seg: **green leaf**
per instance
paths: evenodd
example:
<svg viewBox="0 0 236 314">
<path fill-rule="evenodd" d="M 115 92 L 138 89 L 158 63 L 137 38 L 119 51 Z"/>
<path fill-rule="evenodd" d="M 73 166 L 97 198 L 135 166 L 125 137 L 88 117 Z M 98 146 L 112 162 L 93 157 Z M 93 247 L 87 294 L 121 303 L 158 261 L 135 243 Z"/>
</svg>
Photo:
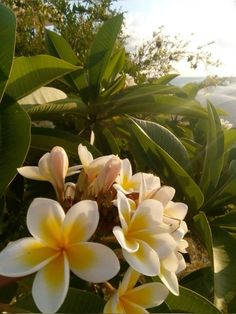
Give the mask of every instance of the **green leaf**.
<svg viewBox="0 0 236 314">
<path fill-rule="evenodd" d="M 56 57 L 64 60 L 74 65 L 78 65 L 79 61 L 76 55 L 71 47 L 67 41 L 61 36 L 54 32 L 47 29 L 45 31 L 45 41 L 48 52 L 52 55 Z"/>
<path fill-rule="evenodd" d="M 94 145 L 105 155 L 113 154 L 118 155 L 119 155 L 120 152 L 119 147 L 117 141 L 115 137 L 109 129 L 105 127 L 98 125 L 100 124 L 95 124 L 94 128 L 93 129 L 95 136 L 95 140 Z"/>
<path fill-rule="evenodd" d="M 99 30 L 91 47 L 87 60 L 85 68 L 88 69 L 88 80 L 91 91 L 93 93 L 92 98 L 95 100 L 99 93 L 100 87 L 101 82 L 105 71 L 109 61 L 114 48 L 117 37 L 120 31 L 123 20 L 123 15 L 118 15 L 105 22 Z"/>
<path fill-rule="evenodd" d="M 203 168 L 201 177 L 200 182 L 200 186 L 205 196 L 208 196 L 214 192 L 218 184 L 220 177 L 223 165 L 224 159 L 224 136 L 221 125 L 219 117 L 216 112 L 213 106 L 209 102 L 208 107 L 208 131 L 207 142 L 205 150 L 205 154 Z"/>
<path fill-rule="evenodd" d="M 215 299 L 215 303 L 220 310 L 227 311 L 227 303 L 231 302 L 231 301 L 236 294 L 236 287 L 235 283 L 236 273 L 236 249 L 235 251 L 236 243 L 236 239 L 226 231 L 214 226 L 212 228 L 213 245 L 214 267 L 214 285 Z"/>
<path fill-rule="evenodd" d="M 205 298 L 199 294 L 193 291 L 183 287 L 180 287 L 180 294 L 179 296 L 175 296 L 171 294 L 169 294 L 169 295 L 165 301 L 165 302 L 172 311 L 172 312 L 191 313 L 195 313 L 220 314 L 221 312 L 209 301 Z"/>
<path fill-rule="evenodd" d="M 105 89 L 109 86 L 109 83 L 113 81 L 122 70 L 124 66 L 125 58 L 125 49 L 123 48 L 114 52 L 110 59 L 109 64 L 106 68 L 102 78 L 102 84 Z"/>
<path fill-rule="evenodd" d="M 185 85 L 182 88 L 182 89 L 189 97 L 194 98 L 195 98 L 197 93 L 201 87 L 200 86 L 199 84 L 195 83 L 189 83 Z"/>
<path fill-rule="evenodd" d="M 0 109 L 0 171 L 1 175 L 0 186 L 0 196 L 2 196 L 4 192 L 8 185 L 17 173 L 17 167 L 21 166 L 24 160 L 28 150 L 30 141 L 30 120 L 28 116 L 18 104 L 13 104 L 8 106 L 1 106 Z"/>
<path fill-rule="evenodd" d="M 186 170 L 188 170 L 190 165 L 190 162 L 187 151 L 183 145 L 177 137 L 166 128 L 154 122 L 150 121 L 137 119 L 133 119 L 145 132 L 148 136 L 166 152 L 177 162 Z"/>
<path fill-rule="evenodd" d="M 16 18 L 13 12 L 8 8 L 0 3 L 0 43 L 1 41 L 0 50 L 0 104 L 4 93 L 11 69 L 14 55 L 15 43 Z"/>
<path fill-rule="evenodd" d="M 23 106 L 30 116 L 31 116 L 32 120 L 53 120 L 54 118 L 58 118 L 58 114 L 60 116 L 67 113 L 72 113 L 85 117 L 87 116 L 87 107 L 79 98 L 73 99 L 68 98 L 63 100 L 46 104 L 36 105 L 31 106 L 31 105 L 26 106 L 28 105 Z"/>
<path fill-rule="evenodd" d="M 122 94 L 122 96 L 118 94 L 114 99 L 109 100 L 104 109 L 109 117 L 114 115 L 129 114 L 174 114 L 183 116 L 187 116 L 195 118 L 202 118 L 206 119 L 207 115 L 205 110 L 195 101 L 190 100 L 172 95 L 163 95 L 166 94 L 175 93 L 176 88 L 168 86 L 157 86 L 159 85 L 148 88 L 137 88 L 137 90 L 133 89 L 133 93 Z"/>
<path fill-rule="evenodd" d="M 213 269 L 213 247 L 212 232 L 207 218 L 204 212 L 199 212 L 199 214 L 194 216 L 193 218 L 194 228 L 198 235 L 199 239 L 201 239 L 202 243 L 203 243 L 207 250 L 212 267 Z"/>
<path fill-rule="evenodd" d="M 178 74 L 168 74 L 166 75 L 165 75 L 153 81 L 153 83 L 160 85 L 164 85 L 169 83 L 172 80 L 178 76 L 180 75 Z"/>
<path fill-rule="evenodd" d="M 72 288 L 70 288 L 67 295 L 66 299 L 61 307 L 58 311 L 58 313 L 102 313 L 105 303 L 103 299 L 92 293 Z M 32 312 L 33 313 L 40 313 L 36 306 L 32 297 L 32 294 L 21 299 L 12 305 Z"/>
<path fill-rule="evenodd" d="M 42 152 L 43 153 L 50 151 L 54 146 L 62 146 L 66 151 L 70 155 L 74 158 L 78 160 L 78 145 L 81 143 L 87 146 L 95 157 L 101 154 L 91 145 L 81 137 L 77 135 L 74 135 L 69 132 L 62 131 L 55 129 L 51 129 L 41 128 L 35 127 L 37 128 L 32 128 L 32 133 L 31 148 Z"/>
<path fill-rule="evenodd" d="M 65 75 L 79 68 L 64 61 L 51 56 L 43 55 L 37 55 L 39 56 L 27 57 L 19 57 L 15 59 L 13 65 L 11 73 L 6 90 L 6 94 L 12 98 L 17 100 L 29 94 L 40 87 L 47 84 L 63 75 Z"/>
<path fill-rule="evenodd" d="M 76 55 L 69 44 L 63 37 L 52 31 L 48 30 L 46 30 L 45 35 L 45 41 L 47 49 L 50 54 L 54 56 L 70 63 L 74 65 L 79 65 L 79 61 Z M 63 78 L 66 82 L 72 88 L 77 92 L 80 86 L 78 83 L 78 78 L 80 75 L 80 71 L 76 71 L 69 74 L 70 75 L 65 75 Z"/>
<path fill-rule="evenodd" d="M 151 168 L 155 173 L 160 174 L 162 180 L 169 184 L 177 189 L 180 194 L 181 191 L 181 199 L 184 195 L 189 208 L 189 214 L 192 215 L 202 204 L 204 199 L 201 191 L 198 186 L 190 176 L 168 153 L 161 147 L 156 143 L 145 133 L 143 129 L 130 119 L 123 124 L 123 128 L 128 132 L 129 139 L 129 143 L 130 147 L 133 152 L 135 159 L 139 158 L 140 162 L 140 166 L 145 165 L 150 169 Z"/>
<path fill-rule="evenodd" d="M 212 222 L 213 225 L 216 226 L 221 227 L 219 228 L 226 230 L 224 231 L 232 232 L 236 232 L 236 210 L 231 210 L 231 211 L 221 216 L 216 217 Z"/>
</svg>

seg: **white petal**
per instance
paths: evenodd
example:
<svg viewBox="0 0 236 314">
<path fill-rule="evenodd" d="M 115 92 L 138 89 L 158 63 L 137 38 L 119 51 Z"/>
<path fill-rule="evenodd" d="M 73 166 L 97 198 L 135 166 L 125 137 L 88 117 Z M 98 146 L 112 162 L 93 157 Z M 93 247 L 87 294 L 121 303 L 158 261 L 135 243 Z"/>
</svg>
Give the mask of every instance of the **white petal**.
<svg viewBox="0 0 236 314">
<path fill-rule="evenodd" d="M 103 282 L 108 280 L 115 276 L 118 272 L 120 268 L 119 261 L 115 254 L 114 254 L 112 250 L 104 245 L 97 243 L 85 242 L 83 243 L 77 244 L 70 247 L 67 250 L 68 257 L 70 265 L 70 268 L 76 275 L 84 280 L 91 282 Z"/>
<path fill-rule="evenodd" d="M 165 207 L 164 211 L 164 215 L 169 216 L 167 217 L 172 217 L 176 219 L 182 220 L 184 219 L 186 215 L 188 210 L 188 206 L 186 204 L 179 202 L 172 202 L 172 201 Z"/>
<path fill-rule="evenodd" d="M 52 247 L 57 247 L 59 242 L 61 241 L 61 235 L 62 225 L 65 215 L 63 210 L 59 203 L 53 200 L 45 198 L 35 198 L 31 204 L 28 210 L 27 217 L 27 225 L 30 232 L 35 238 Z"/>
<path fill-rule="evenodd" d="M 126 251 L 122 249 L 123 255 L 129 265 L 137 271 L 147 276 L 155 276 L 159 274 L 160 268 L 160 263 L 159 258 L 156 252 L 148 245 L 144 242 L 143 241 L 139 241 L 139 249 L 137 252 L 133 253 L 129 253 Z"/>
<path fill-rule="evenodd" d="M 138 207 L 133 215 L 129 226 L 129 230 L 133 232 L 138 231 L 144 229 L 153 229 L 157 228 L 160 223 L 162 222 L 163 216 L 163 208 L 162 204 L 158 201 L 150 199 L 147 199 L 142 202 Z"/>
<path fill-rule="evenodd" d="M 84 200 L 77 203 L 70 208 L 65 217 L 63 225 L 63 235 L 65 240 L 70 244 L 77 243 L 83 241 L 87 241 L 94 233 L 97 227 L 99 220 L 99 215 L 97 203 L 94 201 L 88 200 Z"/>
<path fill-rule="evenodd" d="M 178 268 L 179 261 L 177 255 L 174 253 L 172 253 L 165 258 L 161 260 L 161 267 L 163 267 L 167 270 L 172 272 L 176 272 Z"/>
<path fill-rule="evenodd" d="M 162 284 L 153 282 L 154 283 L 149 283 L 141 285 L 127 292 L 125 296 L 129 301 L 138 305 L 144 308 L 151 308 L 159 305 L 164 302 L 164 301 L 167 297 L 169 292 L 167 288 Z"/>
<path fill-rule="evenodd" d="M 50 156 L 48 160 L 48 164 L 49 170 L 54 182 L 55 182 L 55 187 L 60 190 L 64 190 L 64 184 L 65 178 L 68 170 L 69 160 L 68 162 L 68 157 L 65 151 L 62 147 L 56 146 L 50 151 Z"/>
<path fill-rule="evenodd" d="M 50 248 L 44 246 L 44 245 L 33 238 L 24 238 L 9 244 L 0 254 L 0 274 L 7 276 L 13 277 L 24 276 L 31 274 L 39 270 L 57 256 L 58 252 Z"/>
<path fill-rule="evenodd" d="M 130 161 L 126 158 L 122 160 L 122 163 L 120 173 L 121 179 L 123 183 L 130 180 L 132 176 L 132 167 Z"/>
<path fill-rule="evenodd" d="M 30 166 L 23 166 L 25 167 L 17 168 L 18 173 L 19 173 L 23 176 L 29 179 L 35 180 L 46 181 L 49 179 L 45 177 L 40 173 L 39 168 L 40 167 Z"/>
<path fill-rule="evenodd" d="M 161 269 L 161 272 L 159 276 L 161 280 L 165 285 L 174 295 L 178 296 L 179 294 L 179 289 L 178 280 L 176 274 L 167 270 L 163 269 Z"/>
<path fill-rule="evenodd" d="M 48 152 L 44 154 L 40 159 L 38 163 L 40 174 L 41 172 L 41 175 L 45 177 L 48 181 L 53 182 L 52 179 L 52 178 L 49 167 L 49 163 L 50 153 Z"/>
<path fill-rule="evenodd" d="M 120 222 L 122 227 L 124 231 L 126 231 L 130 223 L 131 217 L 131 211 L 130 204 L 128 200 L 124 194 L 122 192 L 118 191 L 117 194 L 117 204 L 119 216 Z"/>
<path fill-rule="evenodd" d="M 93 157 L 91 153 L 88 151 L 87 147 L 81 144 L 79 144 L 78 149 L 78 154 L 81 162 L 84 167 L 86 167 L 93 161 Z"/>
<path fill-rule="evenodd" d="M 37 273 L 33 283 L 32 292 L 33 297 L 36 304 L 40 311 L 44 313 L 53 313 L 57 312 L 60 307 L 63 303 L 67 294 L 69 286 L 69 281 L 70 273 L 68 261 L 64 254 L 60 254 L 60 256 L 54 260 L 42 269 Z"/>
<path fill-rule="evenodd" d="M 119 226 L 115 226 L 113 229 L 113 233 L 115 236 L 117 240 L 123 249 L 130 253 L 135 252 L 139 249 L 139 243 L 136 241 L 132 239 L 127 239 L 124 234 L 123 230 Z"/>
<path fill-rule="evenodd" d="M 132 313 L 139 314 L 148 314 L 149 312 L 142 307 L 134 303 L 129 301 L 128 299 L 124 298 L 123 297 L 121 303 L 124 309 L 123 313 L 128 314 Z"/>
<path fill-rule="evenodd" d="M 124 310 L 123 306 L 120 301 L 119 298 L 118 292 L 116 291 L 110 298 L 106 304 L 103 311 L 104 314 L 110 314 L 114 313 L 117 314 L 121 313 L 124 314 Z"/>
<path fill-rule="evenodd" d="M 177 243 L 170 234 L 166 233 L 161 233 L 156 235 L 156 240 L 155 244 L 156 246 L 153 245 L 154 248 L 157 252 L 160 258 L 162 259 L 166 257 L 177 248 Z"/>
<path fill-rule="evenodd" d="M 186 263 L 184 257 L 181 255 L 183 254 L 177 253 L 178 261 L 179 265 L 178 263 L 178 269 L 176 270 L 176 274 L 177 274 L 182 271 L 186 268 Z"/>
<path fill-rule="evenodd" d="M 173 187 L 167 186 L 163 186 L 157 191 L 153 197 L 154 199 L 158 200 L 162 203 L 164 208 L 166 207 L 168 203 L 172 200 L 175 194 L 175 189 Z"/>
<path fill-rule="evenodd" d="M 69 166 L 66 176 L 70 176 L 76 174 L 80 172 L 80 169 L 83 167 L 81 165 L 78 165 L 70 167 Z"/>
<path fill-rule="evenodd" d="M 132 289 L 136 284 L 140 276 L 140 273 L 136 271 L 131 267 L 129 267 L 124 275 L 123 279 L 119 287 L 119 295 L 123 295 L 126 291 Z"/>
</svg>

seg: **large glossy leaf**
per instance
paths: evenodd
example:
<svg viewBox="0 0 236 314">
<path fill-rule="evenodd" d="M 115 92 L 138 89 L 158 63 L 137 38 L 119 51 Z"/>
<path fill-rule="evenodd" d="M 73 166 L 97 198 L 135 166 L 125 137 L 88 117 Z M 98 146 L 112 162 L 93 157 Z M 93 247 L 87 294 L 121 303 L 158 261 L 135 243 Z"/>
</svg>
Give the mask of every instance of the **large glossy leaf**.
<svg viewBox="0 0 236 314">
<path fill-rule="evenodd" d="M 145 132 L 148 136 L 164 150 L 177 162 L 186 170 L 190 170 L 190 161 L 188 155 L 188 153 L 184 146 L 177 137 L 166 128 L 154 122 L 145 120 L 138 119 L 134 119 L 134 120 Z"/>
<path fill-rule="evenodd" d="M 236 249 L 235 251 L 236 243 L 236 239 L 226 231 L 214 226 L 212 229 L 213 245 L 214 267 L 214 284 L 215 300 L 215 304 L 222 310 L 227 310 L 227 304 L 232 300 L 236 293 L 236 287 L 235 283 L 236 273 Z"/>
<path fill-rule="evenodd" d="M 235 192 L 236 190 L 236 160 L 232 160 L 227 171 L 224 173 L 224 177 L 220 182 L 217 188 L 212 195 L 208 198 L 204 204 L 203 210 L 208 213 L 210 214 L 215 209 L 231 204 L 231 203 L 236 201 L 236 196 Z"/>
<path fill-rule="evenodd" d="M 34 105 L 24 106 L 25 110 L 26 110 L 33 120 L 53 120 L 54 118 L 58 118 L 58 115 L 66 114 L 67 113 L 71 113 L 84 117 L 86 117 L 88 113 L 87 107 L 79 98 L 73 99 L 68 98 L 66 99 L 61 101 L 48 103 L 49 104 Z"/>
<path fill-rule="evenodd" d="M 74 135 L 69 132 L 62 131 L 55 129 L 37 128 L 32 128 L 32 132 L 31 149 L 43 152 L 44 153 L 51 150 L 55 146 L 62 146 L 70 156 L 71 155 L 73 158 L 78 159 L 78 146 L 80 142 L 87 146 L 92 153 L 94 157 L 100 155 L 97 149 L 91 145 L 86 141 L 78 135 Z"/>
<path fill-rule="evenodd" d="M 117 15 L 104 23 L 98 32 L 92 45 L 87 59 L 86 65 L 86 69 L 88 69 L 88 75 L 89 79 L 88 80 L 91 91 L 93 93 L 93 97 L 95 100 L 98 94 L 99 94 L 100 84 L 105 71 L 113 51 L 117 37 L 120 31 L 123 19 L 123 15 Z"/>
<path fill-rule="evenodd" d="M 130 119 L 123 122 L 123 128 L 128 132 L 130 148 L 134 155 L 135 159 L 139 161 L 139 166 L 145 169 L 145 164 L 147 169 L 151 168 L 154 172 L 160 175 L 162 180 L 171 185 L 175 187 L 180 194 L 182 198 L 185 197 L 186 201 L 189 206 L 189 214 L 193 215 L 196 210 L 202 205 L 203 201 L 203 195 L 201 191 L 198 186 L 190 176 L 168 153 L 161 147 L 151 139 L 138 124 Z"/>
<path fill-rule="evenodd" d="M 169 74 L 165 75 L 153 81 L 153 83 L 162 85 L 167 84 L 172 80 L 178 76 L 180 75 L 178 74 Z"/>
<path fill-rule="evenodd" d="M 114 52 L 109 62 L 109 65 L 107 66 L 103 75 L 102 81 L 102 85 L 106 88 L 109 86 L 109 82 L 113 81 L 119 73 L 121 73 L 122 70 L 124 66 L 125 58 L 125 49 L 123 48 Z"/>
<path fill-rule="evenodd" d="M 189 313 L 199 313 L 216 314 L 220 314 L 221 312 L 208 300 L 199 294 L 193 291 L 183 287 L 180 287 L 180 294 L 179 296 L 175 296 L 171 294 L 170 293 L 168 297 L 165 301 L 165 302 L 171 310 L 172 312 Z"/>
<path fill-rule="evenodd" d="M 225 214 L 217 217 L 213 220 L 212 224 L 215 226 L 221 227 L 219 228 L 226 230 L 224 231 L 232 232 L 236 233 L 236 210 L 231 210 Z"/>
<path fill-rule="evenodd" d="M 135 93 L 123 96 L 119 98 L 119 95 L 115 98 L 107 103 L 105 109 L 108 116 L 111 116 L 125 114 L 172 114 L 191 117 L 196 118 L 202 118 L 206 119 L 206 112 L 197 102 L 189 100 L 184 98 L 171 95 L 163 95 L 166 94 L 171 93 L 171 89 L 174 91 L 173 87 L 166 86 L 163 88 L 157 85 L 156 87 L 153 86 L 150 90 L 140 89 L 140 91 L 135 91 Z M 159 91 L 158 89 L 163 89 Z"/>
<path fill-rule="evenodd" d="M 20 167 L 24 160 L 27 153 L 30 141 L 30 120 L 28 116 L 18 104 L 14 104 L 7 106 L 1 106 L 0 109 L 0 171 L 1 175 L 0 186 L 0 196 L 3 194 L 8 185 L 17 173 L 17 167 Z"/>
<path fill-rule="evenodd" d="M 37 55 L 39 56 L 27 57 L 19 57 L 15 59 L 13 65 L 11 73 L 6 90 L 6 94 L 12 98 L 16 100 L 20 99 L 25 96 L 31 93 L 35 90 L 44 85 L 45 85 L 61 76 L 78 69 L 77 67 L 64 61 L 51 56 L 43 55 Z"/>
<path fill-rule="evenodd" d="M 12 11 L 4 5 L 0 4 L 0 44 L 1 42 L 0 49 L 0 104 L 4 92 L 9 75 L 12 66 L 13 56 L 14 56 L 15 40 L 16 20 L 14 15 Z"/>
<path fill-rule="evenodd" d="M 76 55 L 71 47 L 67 41 L 61 36 L 54 32 L 47 29 L 45 31 L 45 41 L 47 49 L 50 54 L 54 56 L 62 59 L 72 64 L 77 65 L 78 65 L 79 61 Z"/>
<path fill-rule="evenodd" d="M 59 310 L 58 309 L 58 313 L 101 313 L 103 309 L 105 304 L 104 300 L 96 295 L 89 292 L 84 291 L 72 288 L 70 288 L 66 298 L 63 304 Z M 16 305 L 16 307 L 23 309 L 32 313 L 38 313 L 39 311 L 36 306 L 32 297 L 32 294 L 21 299 L 14 304 L 13 305 L 13 309 Z"/>
<path fill-rule="evenodd" d="M 224 136 L 221 125 L 219 117 L 216 112 L 215 108 L 209 102 L 208 107 L 208 120 L 209 118 L 208 129 L 207 144 L 206 144 L 204 161 L 202 173 L 200 181 L 200 186 L 205 196 L 208 196 L 214 192 L 218 184 L 220 177 L 223 165 L 224 159 Z"/>
<path fill-rule="evenodd" d="M 95 124 L 94 128 L 93 129 L 95 136 L 95 140 L 94 144 L 104 155 L 113 154 L 119 155 L 120 152 L 117 140 L 109 128 L 98 125 L 100 124 Z"/>
<path fill-rule="evenodd" d="M 193 224 L 195 231 L 196 232 L 197 232 L 199 238 L 202 242 L 206 248 L 208 253 L 212 268 L 213 269 L 214 268 L 213 251 L 213 247 L 212 232 L 207 218 L 204 212 L 198 212 L 200 213 L 193 217 Z"/>
</svg>

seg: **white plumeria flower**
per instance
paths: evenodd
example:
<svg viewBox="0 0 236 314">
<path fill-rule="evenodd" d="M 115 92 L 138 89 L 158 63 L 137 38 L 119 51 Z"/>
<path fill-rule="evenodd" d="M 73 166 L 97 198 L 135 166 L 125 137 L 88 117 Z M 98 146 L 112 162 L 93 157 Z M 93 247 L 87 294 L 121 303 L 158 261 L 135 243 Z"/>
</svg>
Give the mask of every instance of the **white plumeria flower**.
<svg viewBox="0 0 236 314">
<path fill-rule="evenodd" d="M 162 259 L 161 262 L 161 268 L 159 276 L 162 281 L 171 292 L 175 295 L 179 295 L 179 288 L 177 274 L 186 268 L 186 264 L 183 256 L 178 252 L 187 253 L 186 249 L 188 245 L 187 241 L 183 239 L 184 236 L 188 230 L 185 222 L 181 221 L 180 227 L 174 232 L 172 234 L 173 237 L 177 243 L 177 246 L 174 252 L 173 252 L 168 256 Z"/>
<path fill-rule="evenodd" d="M 32 237 L 24 238 L 14 242 L 7 246 L 0 254 L 0 274 L 12 277 L 25 276 L 37 272 L 33 283 L 32 294 L 36 304 L 40 311 L 47 313 L 56 312 L 64 302 L 69 286 L 70 270 L 76 275 L 82 279 L 91 282 L 103 282 L 110 279 L 118 273 L 119 269 L 119 263 L 118 259 L 111 249 L 102 244 L 89 242 L 87 241 L 95 231 L 97 227 L 99 219 L 99 214 L 96 202 L 88 200 L 81 201 L 72 206 L 66 214 L 58 202 L 49 199 L 37 198 L 32 203 L 29 208 L 27 215 L 27 225 Z"/>
<path fill-rule="evenodd" d="M 38 163 L 38 167 L 36 166 L 27 166 L 21 167 L 17 169 L 20 174 L 25 177 L 29 179 L 44 181 L 50 182 L 53 186 L 57 194 L 57 196 L 60 201 L 63 200 L 64 188 L 65 177 L 75 174 L 79 172 L 80 166 L 69 167 L 68 157 L 65 151 L 62 147 L 55 146 L 51 151 L 43 155 L 40 159 Z"/>
<path fill-rule="evenodd" d="M 173 223 L 173 220 L 176 220 L 175 223 L 176 224 L 184 219 L 186 215 L 188 210 L 188 206 L 184 203 L 178 202 L 173 202 L 172 200 L 175 194 L 175 190 L 173 187 L 167 186 L 162 186 L 162 187 L 153 193 L 149 193 L 153 195 L 149 198 L 155 199 L 159 201 L 163 204 L 164 212 L 164 216 L 165 216 L 172 219 L 174 219 L 170 221 Z"/>
<path fill-rule="evenodd" d="M 117 204 L 121 226 L 116 226 L 113 228 L 113 232 L 122 249 L 123 255 L 128 264 L 137 271 L 148 276 L 154 276 L 160 274 L 160 258 L 163 258 L 169 255 L 176 247 L 176 242 L 169 233 L 169 226 L 162 224 L 163 214 L 163 205 L 158 201 L 150 199 L 151 200 L 144 200 L 137 208 L 133 215 L 130 203 L 126 197 L 122 192 L 118 191 L 117 196 Z"/>
<path fill-rule="evenodd" d="M 121 161 L 119 157 L 114 155 L 110 155 L 98 157 L 94 160 L 92 154 L 88 151 L 87 147 L 80 144 L 78 147 L 78 152 L 82 165 L 83 170 L 86 175 L 86 183 L 80 181 L 82 185 L 86 184 L 87 194 L 91 194 L 96 195 L 100 192 L 106 192 L 112 185 L 120 172 L 121 165 Z M 84 190 L 85 186 L 80 187 Z M 83 176 L 83 173 L 80 174 Z"/>
<path fill-rule="evenodd" d="M 163 284 L 154 282 L 145 284 L 135 287 L 140 275 L 141 274 L 137 272 L 130 267 L 126 272 L 121 283 L 118 288 L 105 305 L 103 313 L 111 314 L 114 313 L 127 313 L 144 314 L 149 313 L 145 308 L 150 308 L 158 306 L 167 298 L 168 294 L 168 290 Z"/>
<path fill-rule="evenodd" d="M 132 167 L 130 162 L 127 158 L 123 160 L 122 161 L 120 172 L 120 175 L 117 177 L 116 182 L 113 186 L 117 191 L 121 191 L 125 194 L 129 194 L 134 192 L 138 193 L 140 190 L 140 186 L 143 180 L 145 181 L 146 186 L 147 190 L 151 190 L 155 189 L 160 188 L 160 179 L 157 177 L 151 174 L 143 173 L 140 172 L 133 175 L 132 172 Z"/>
</svg>

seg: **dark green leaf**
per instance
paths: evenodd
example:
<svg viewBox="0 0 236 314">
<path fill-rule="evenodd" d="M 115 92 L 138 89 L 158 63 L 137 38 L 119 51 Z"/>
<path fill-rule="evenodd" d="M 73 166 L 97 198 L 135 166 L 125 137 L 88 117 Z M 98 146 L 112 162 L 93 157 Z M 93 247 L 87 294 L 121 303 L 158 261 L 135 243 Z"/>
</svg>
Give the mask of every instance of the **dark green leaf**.
<svg viewBox="0 0 236 314">
<path fill-rule="evenodd" d="M 0 44 L 1 42 L 0 49 L 0 104 L 6 86 L 12 65 L 13 58 L 14 54 L 15 44 L 15 39 L 16 21 L 15 16 L 11 10 L 4 5 L 0 4 Z"/>
<path fill-rule="evenodd" d="M 236 287 L 235 283 L 236 273 L 236 249 L 235 251 L 236 243 L 236 239 L 227 232 L 217 227 L 212 227 L 213 246 L 214 266 L 214 285 L 215 299 L 215 303 L 219 309 L 223 310 L 227 310 L 227 303 L 231 302 L 236 293 Z"/>
<path fill-rule="evenodd" d="M 172 80 L 178 76 L 180 75 L 178 74 L 168 74 L 166 75 L 165 75 L 153 81 L 153 83 L 160 85 L 164 85 L 169 83 Z"/>
<path fill-rule="evenodd" d="M 177 162 L 186 170 L 189 170 L 190 162 L 187 151 L 178 138 L 166 128 L 157 123 L 145 120 L 135 119 L 134 120 L 145 132 L 148 136 L 166 152 Z"/>
<path fill-rule="evenodd" d="M 202 243 L 203 243 L 207 250 L 212 267 L 213 267 L 213 245 L 212 234 L 210 226 L 206 216 L 205 213 L 201 212 L 199 212 L 199 214 L 195 216 L 194 216 L 193 220 L 194 224 L 194 228 L 198 235 L 199 239 L 201 239 Z"/>
<path fill-rule="evenodd" d="M 67 295 L 66 299 L 61 307 L 58 311 L 58 313 L 101 313 L 105 304 L 104 300 L 92 293 L 72 288 L 70 288 Z M 40 313 L 36 306 L 32 297 L 32 294 L 21 299 L 12 305 L 32 312 L 33 313 Z"/>
<path fill-rule="evenodd" d="M 223 165 L 224 159 L 224 136 L 221 125 L 220 120 L 213 106 L 209 102 L 208 107 L 208 117 L 209 121 L 208 128 L 207 144 L 206 144 L 204 161 L 202 173 L 200 181 L 200 186 L 205 196 L 208 196 L 214 192 L 218 184 L 220 177 Z"/>
<path fill-rule="evenodd" d="M 17 173 L 17 167 L 21 166 L 24 160 L 27 153 L 30 141 L 30 120 L 28 116 L 18 104 L 12 104 L 12 105 L 0 107 L 0 171 L 1 175 L 0 186 L 0 196 L 4 193 L 5 189 Z"/>
<path fill-rule="evenodd" d="M 47 49 L 50 54 L 54 56 L 70 63 L 74 65 L 78 65 L 79 60 L 69 44 L 63 37 L 54 32 L 47 29 L 45 31 L 45 41 Z"/>
<path fill-rule="evenodd" d="M 6 90 L 6 94 L 12 98 L 16 100 L 22 98 L 42 86 L 45 85 L 61 76 L 62 76 L 79 68 L 64 61 L 51 56 L 43 55 L 37 55 L 39 56 L 27 57 L 19 57 L 15 59 L 13 65 L 11 73 Z"/>
<path fill-rule="evenodd" d="M 109 61 L 114 48 L 115 42 L 120 31 L 123 20 L 123 15 L 117 15 L 104 23 L 98 32 L 92 45 L 89 53 L 86 65 L 86 69 L 88 69 L 89 84 L 91 91 L 93 93 L 93 97 L 95 100 L 98 94 L 99 94 L 100 86 L 103 76 Z"/>
<path fill-rule="evenodd" d="M 134 153 L 135 159 L 137 155 L 137 157 L 141 163 L 140 166 L 145 165 L 150 168 L 156 173 L 160 175 L 162 180 L 174 187 L 185 196 L 187 204 L 189 205 L 189 215 L 193 214 L 203 203 L 203 195 L 201 191 L 198 186 L 186 171 L 165 151 L 146 134 L 135 122 L 131 120 L 127 120 L 123 127 L 129 134 L 130 138 L 129 143 L 131 149 Z"/>
<path fill-rule="evenodd" d="M 172 311 L 172 312 L 191 313 L 196 313 L 219 314 L 221 313 L 212 303 L 202 296 L 193 291 L 183 287 L 180 287 L 180 294 L 179 296 L 175 296 L 171 294 L 169 294 L 169 295 L 165 302 Z"/>
</svg>

